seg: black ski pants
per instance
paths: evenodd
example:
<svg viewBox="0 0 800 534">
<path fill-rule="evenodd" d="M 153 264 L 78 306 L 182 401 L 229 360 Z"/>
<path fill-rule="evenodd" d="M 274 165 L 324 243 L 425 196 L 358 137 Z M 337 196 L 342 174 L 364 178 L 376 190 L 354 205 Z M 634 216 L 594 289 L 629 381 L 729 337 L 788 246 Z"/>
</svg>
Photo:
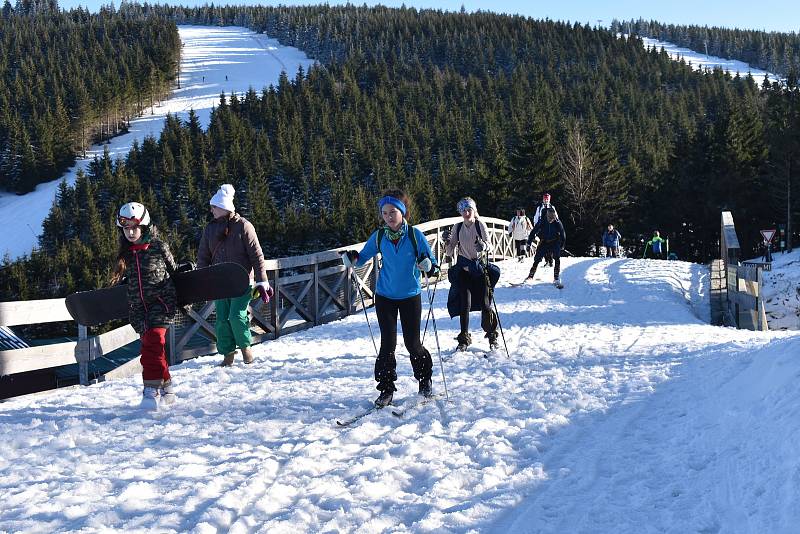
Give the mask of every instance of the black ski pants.
<svg viewBox="0 0 800 534">
<path fill-rule="evenodd" d="M 514 242 L 516 250 L 516 257 L 522 257 L 526 256 L 527 239 L 519 240 L 514 239 Z"/>
<path fill-rule="evenodd" d="M 472 275 L 467 271 L 463 270 L 459 270 L 460 324 L 461 334 L 469 334 L 469 316 L 472 305 L 472 294 L 470 290 L 472 278 Z M 493 310 L 490 289 L 484 283 L 483 301 L 481 307 L 481 328 L 488 334 L 495 335 L 497 330 L 498 322 Z"/>
<path fill-rule="evenodd" d="M 378 382 L 377 389 L 381 391 L 388 389 L 395 391 L 394 383 L 397 379 L 395 351 L 397 343 L 397 317 L 399 311 L 404 343 L 410 354 L 410 360 L 415 378 L 420 381 L 430 379 L 432 375 L 432 361 L 431 354 L 425 349 L 420 340 L 421 306 L 421 294 L 416 296 L 400 300 L 390 299 L 376 294 L 375 303 L 375 308 L 381 335 L 381 344 L 374 371 L 375 380 Z"/>
<path fill-rule="evenodd" d="M 554 263 L 554 279 L 558 279 L 560 275 L 560 261 L 561 245 L 558 241 L 553 243 L 541 243 L 537 249 L 534 259 L 534 263 L 530 271 L 529 276 L 534 276 L 540 262 L 547 256 L 553 257 Z"/>
</svg>

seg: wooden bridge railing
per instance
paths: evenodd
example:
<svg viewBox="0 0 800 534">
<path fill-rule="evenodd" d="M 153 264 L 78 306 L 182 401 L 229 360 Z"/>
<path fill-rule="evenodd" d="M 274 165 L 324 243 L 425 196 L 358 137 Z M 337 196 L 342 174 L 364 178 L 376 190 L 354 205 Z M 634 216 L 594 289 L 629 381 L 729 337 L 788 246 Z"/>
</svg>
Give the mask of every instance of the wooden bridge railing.
<svg viewBox="0 0 800 534">
<path fill-rule="evenodd" d="M 266 307 L 258 300 L 251 308 L 251 332 L 256 343 L 339 319 L 362 309 L 361 297 L 352 280 L 357 280 L 367 308 L 373 305 L 378 262 L 372 261 L 354 271 L 344 267 L 341 261 L 341 250 L 360 249 L 362 243 L 307 255 L 267 260 L 268 278 L 275 291 L 275 296 Z M 89 362 L 139 339 L 131 326 L 127 325 L 97 336 L 89 336 L 87 327 L 78 324 L 78 341 L 18 349 L 0 351 L 0 376 L 78 363 L 80 384 L 89 384 Z M 209 302 L 192 307 L 189 312 L 178 317 L 168 333 L 169 358 L 171 364 L 199 356 L 216 352 L 214 328 L 214 302 Z M 0 302 L 0 326 L 15 326 L 72 320 L 62 299 L 13 302 Z M 489 229 L 490 259 L 497 260 L 515 257 L 513 242 L 506 232 L 508 221 L 493 218 L 481 217 Z M 444 244 L 441 237 L 444 230 L 461 221 L 460 216 L 423 223 L 415 226 L 424 233 L 437 260 L 442 264 L 444 257 Z M 122 369 L 105 375 L 100 380 L 137 373 L 141 368 L 136 357 Z M 443 272 L 449 267 L 443 263 Z"/>
</svg>

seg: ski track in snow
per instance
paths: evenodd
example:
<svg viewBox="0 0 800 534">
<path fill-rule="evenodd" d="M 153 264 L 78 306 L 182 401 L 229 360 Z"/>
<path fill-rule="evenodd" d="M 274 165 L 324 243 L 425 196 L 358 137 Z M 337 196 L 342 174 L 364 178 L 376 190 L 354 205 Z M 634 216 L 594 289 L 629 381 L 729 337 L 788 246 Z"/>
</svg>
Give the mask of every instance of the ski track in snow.
<svg viewBox="0 0 800 534">
<path fill-rule="evenodd" d="M 256 346 L 254 365 L 216 368 L 221 356 L 203 357 L 172 368 L 180 400 L 172 409 L 150 415 L 135 408 L 141 396 L 140 377 L 13 400 L 0 404 L 0 531 L 296 532 L 790 532 L 800 523 L 798 451 L 798 336 L 784 332 L 750 332 L 707 325 L 707 268 L 689 263 L 646 260 L 569 258 L 562 261 L 564 291 L 551 286 L 552 269 L 541 269 L 534 284 L 511 288 L 530 268 L 530 262 L 505 262 L 496 297 L 511 355 L 482 356 L 489 346 L 472 314 L 473 351 L 452 355 L 459 322 L 446 315 L 447 282 L 439 283 L 434 308 L 451 402 L 440 398 L 402 419 L 381 410 L 344 429 L 334 421 L 366 409 L 377 394 L 372 377 L 374 352 L 363 313 Z M 398 343 L 398 401 L 417 394 L 406 351 Z M 425 343 L 434 356 L 434 389 L 444 394 L 434 339 L 430 331 Z"/>
</svg>

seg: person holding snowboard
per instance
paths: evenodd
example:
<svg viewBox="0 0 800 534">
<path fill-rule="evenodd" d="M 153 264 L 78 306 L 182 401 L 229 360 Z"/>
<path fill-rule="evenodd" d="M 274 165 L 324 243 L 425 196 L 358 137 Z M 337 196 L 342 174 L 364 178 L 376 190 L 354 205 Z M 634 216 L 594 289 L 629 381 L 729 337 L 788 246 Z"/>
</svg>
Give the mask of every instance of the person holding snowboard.
<svg viewBox="0 0 800 534">
<path fill-rule="evenodd" d="M 533 227 L 530 219 L 525 214 L 525 209 L 520 207 L 516 209 L 516 214 L 511 220 L 508 227 L 508 233 L 514 241 L 518 261 L 521 263 L 526 255 L 526 247 L 527 239 Z"/>
<path fill-rule="evenodd" d="M 349 268 L 361 267 L 380 252 L 383 261 L 376 282 L 375 309 L 381 336 L 380 348 L 374 368 L 374 376 L 380 393 L 374 404 L 381 409 L 391 403 L 397 378 L 395 351 L 397 343 L 397 318 L 399 313 L 404 343 L 409 353 L 414 376 L 419 381 L 419 394 L 428 397 L 432 397 L 432 359 L 430 353 L 420 342 L 420 329 L 422 309 L 421 290 L 421 272 L 432 278 L 439 275 L 439 267 L 423 233 L 408 223 L 411 207 L 409 197 L 401 190 L 390 190 L 378 201 L 378 209 L 384 224 L 370 236 L 361 251 L 350 250 L 342 254 L 343 263 Z"/>
<path fill-rule="evenodd" d="M 539 241 L 534 258 L 534 262 L 527 279 L 533 279 L 539 264 L 546 255 L 552 255 L 554 262 L 554 284 L 559 288 L 563 287 L 560 280 L 560 254 L 565 244 L 566 236 L 563 225 L 557 217 L 555 209 L 551 207 L 546 210 L 545 218 L 540 221 L 535 227 L 528 240 L 529 246 L 536 237 Z"/>
<path fill-rule="evenodd" d="M 458 344 L 457 351 L 465 351 L 472 341 L 469 329 L 469 311 L 481 310 L 481 325 L 489 342 L 490 350 L 498 350 L 498 319 L 492 307 L 492 289 L 499 278 L 499 270 L 494 266 L 481 261 L 481 255 L 488 250 L 489 231 L 486 225 L 479 219 L 475 201 L 469 197 L 464 197 L 457 204 L 457 209 L 464 220 L 455 225 L 452 232 L 446 232 L 442 235 L 446 241 L 446 255 L 452 258 L 457 252 L 456 263 L 448 272 L 448 277 L 451 282 L 450 295 L 448 299 L 448 306 L 451 316 L 460 315 L 460 332 L 457 338 Z"/>
<path fill-rule="evenodd" d="M 609 224 L 606 231 L 603 233 L 602 240 L 603 245 L 606 249 L 607 253 L 606 255 L 613 258 L 619 257 L 619 251 L 621 236 L 618 230 L 614 228 L 613 224 Z"/>
<path fill-rule="evenodd" d="M 645 245 L 643 256 L 643 258 L 662 259 L 664 258 L 664 254 L 666 250 L 666 241 L 660 237 L 660 232 L 657 230 L 653 232 L 653 236 Z"/>
<path fill-rule="evenodd" d="M 166 333 L 177 312 L 177 296 L 175 287 L 170 275 L 176 271 L 176 264 L 167 244 L 159 239 L 157 228 L 152 224 L 148 211 L 140 202 L 129 202 L 119 208 L 116 224 L 120 230 L 117 262 L 111 279 L 114 284 L 127 282 L 127 295 L 130 324 L 140 336 L 143 389 L 142 408 L 157 410 L 160 404 L 172 404 L 176 399 L 174 387 L 166 357 Z"/>
<path fill-rule="evenodd" d="M 216 316 L 215 329 L 217 348 L 224 357 L 220 365 L 226 367 L 233 365 L 238 345 L 241 350 L 244 363 L 251 364 L 254 360 L 251 348 L 252 341 L 248 311 L 248 305 L 253 298 L 260 298 L 266 305 L 275 294 L 268 281 L 263 253 L 254 227 L 249 221 L 236 213 L 233 201 L 235 190 L 231 184 L 223 184 L 210 200 L 210 209 L 213 219 L 204 229 L 198 249 L 197 267 L 201 268 L 225 262 L 237 263 L 250 273 L 251 283 L 255 281 L 254 285 L 239 297 L 215 300 Z"/>
</svg>

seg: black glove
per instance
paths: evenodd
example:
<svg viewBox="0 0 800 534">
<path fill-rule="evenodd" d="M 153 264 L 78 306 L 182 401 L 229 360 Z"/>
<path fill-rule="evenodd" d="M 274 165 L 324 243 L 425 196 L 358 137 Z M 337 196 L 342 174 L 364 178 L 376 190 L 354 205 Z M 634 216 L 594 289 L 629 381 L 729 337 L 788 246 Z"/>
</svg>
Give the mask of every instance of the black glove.
<svg viewBox="0 0 800 534">
<path fill-rule="evenodd" d="M 359 256 L 358 252 L 354 250 L 350 250 L 342 253 L 342 258 L 343 262 L 346 267 L 353 267 Z"/>
<path fill-rule="evenodd" d="M 449 241 L 452 234 L 452 230 L 448 228 L 442 232 L 442 239 L 445 241 Z"/>
<path fill-rule="evenodd" d="M 119 280 L 118 285 L 127 285 L 128 281 L 128 277 L 126 276 L 124 276 Z"/>
<path fill-rule="evenodd" d="M 195 270 L 196 266 L 195 262 L 188 261 L 184 262 L 177 265 L 175 271 L 176 273 L 187 272 Z"/>
<path fill-rule="evenodd" d="M 426 273 L 429 278 L 434 278 L 438 277 L 440 273 L 440 269 L 439 265 L 435 264 L 433 264 L 431 269 Z"/>
</svg>

